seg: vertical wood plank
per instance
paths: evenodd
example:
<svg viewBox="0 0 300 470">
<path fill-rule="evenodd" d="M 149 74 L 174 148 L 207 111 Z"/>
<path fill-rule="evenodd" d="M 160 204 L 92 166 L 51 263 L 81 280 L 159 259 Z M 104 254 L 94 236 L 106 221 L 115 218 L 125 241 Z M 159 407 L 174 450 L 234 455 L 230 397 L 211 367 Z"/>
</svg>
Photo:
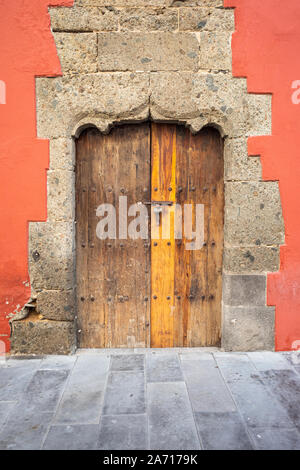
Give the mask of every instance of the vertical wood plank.
<svg viewBox="0 0 300 470">
<path fill-rule="evenodd" d="M 80 339 L 80 346 L 89 348 L 116 347 L 145 347 L 149 345 L 150 299 L 150 253 L 149 240 L 115 239 L 100 240 L 96 235 L 96 228 L 100 219 L 96 217 L 96 211 L 99 204 L 110 203 L 116 208 L 117 222 L 119 218 L 119 196 L 127 197 L 128 207 L 135 203 L 149 200 L 150 194 L 150 128 L 149 124 L 129 125 L 114 128 L 108 136 L 91 129 L 86 131 L 77 142 L 77 161 L 85 160 L 88 165 L 88 203 L 78 196 L 77 201 L 77 283 L 79 295 L 85 284 L 85 300 L 78 302 L 78 315 L 81 332 Z M 82 227 L 85 227 L 86 245 L 84 255 L 81 250 L 79 241 Z M 79 196 L 82 178 L 77 178 L 77 192 Z M 82 256 L 87 260 L 83 271 Z"/>
<path fill-rule="evenodd" d="M 174 274 L 175 252 L 174 225 L 169 223 L 172 208 L 163 204 L 161 218 L 160 235 L 159 239 L 152 239 L 151 248 L 151 346 L 155 348 L 173 347 L 174 343 Z M 176 188 L 175 174 L 176 164 L 176 126 L 174 125 L 152 123 L 151 129 L 152 133 L 151 159 L 152 161 L 152 201 L 171 201 L 175 202 Z M 170 237 L 162 239 L 162 227 L 168 228 L 170 226 Z M 155 224 L 154 214 L 152 209 L 152 224 Z"/>
</svg>

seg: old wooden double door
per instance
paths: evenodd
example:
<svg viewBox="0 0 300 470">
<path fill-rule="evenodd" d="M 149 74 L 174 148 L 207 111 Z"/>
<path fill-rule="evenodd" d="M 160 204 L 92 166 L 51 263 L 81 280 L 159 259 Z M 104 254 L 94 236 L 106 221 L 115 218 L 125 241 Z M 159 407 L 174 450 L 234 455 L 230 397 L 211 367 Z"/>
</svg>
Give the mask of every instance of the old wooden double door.
<svg viewBox="0 0 300 470">
<path fill-rule="evenodd" d="M 145 123 L 125 125 L 113 128 L 107 136 L 94 129 L 85 130 L 77 141 L 76 190 L 78 337 L 80 348 L 150 347 L 192 347 L 219 345 L 221 333 L 222 268 L 224 202 L 223 143 L 218 131 L 212 128 L 205 128 L 194 136 L 183 126 L 168 124 Z M 197 223 L 204 233 L 200 248 L 192 249 L 191 236 L 184 228 L 185 208 L 192 206 L 192 227 Z M 182 208 L 182 216 L 175 215 L 174 207 Z M 143 205 L 143 211 L 137 212 L 137 207 Z M 149 212 L 145 222 L 145 207 Z M 200 207 L 198 221 L 196 207 Z M 183 226 L 180 234 L 180 222 Z"/>
</svg>

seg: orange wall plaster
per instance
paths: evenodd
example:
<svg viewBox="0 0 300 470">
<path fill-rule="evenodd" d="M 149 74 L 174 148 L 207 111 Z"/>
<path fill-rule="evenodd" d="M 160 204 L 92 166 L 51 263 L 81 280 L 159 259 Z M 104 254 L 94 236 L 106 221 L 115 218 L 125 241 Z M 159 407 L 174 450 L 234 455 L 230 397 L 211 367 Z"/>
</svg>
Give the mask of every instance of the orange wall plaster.
<svg viewBox="0 0 300 470">
<path fill-rule="evenodd" d="M 47 6 L 71 6 L 74 0 L 0 0 L 0 180 L 0 339 L 1 353 L 4 343 L 8 352 L 10 331 L 8 320 L 9 315 L 19 310 L 30 298 L 30 288 L 28 270 L 28 221 L 45 221 L 47 217 L 46 198 L 46 172 L 49 160 L 49 141 L 37 139 L 36 122 L 35 76 L 61 76 L 61 69 L 50 27 L 50 19 Z"/>
<path fill-rule="evenodd" d="M 300 348 L 300 166 L 300 58 L 299 54 L 300 36 L 300 0 L 290 0 L 286 2 L 279 0 L 224 0 L 224 7 L 235 7 L 236 31 L 233 36 L 232 48 L 233 52 L 233 69 L 235 77 L 247 77 L 249 93 L 272 93 L 272 136 L 249 138 L 248 145 L 249 155 L 261 155 L 264 181 L 278 180 L 280 190 L 286 234 L 285 245 L 281 247 L 280 264 L 280 272 L 268 274 L 268 305 L 276 306 L 276 337 L 275 344 L 276 350 L 287 350 Z"/>
</svg>

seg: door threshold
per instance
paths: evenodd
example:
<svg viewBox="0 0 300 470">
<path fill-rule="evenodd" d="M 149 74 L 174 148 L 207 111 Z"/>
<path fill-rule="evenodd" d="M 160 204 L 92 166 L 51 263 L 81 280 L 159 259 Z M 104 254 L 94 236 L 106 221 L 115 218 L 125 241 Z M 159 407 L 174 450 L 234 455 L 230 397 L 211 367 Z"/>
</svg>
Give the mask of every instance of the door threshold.
<svg viewBox="0 0 300 470">
<path fill-rule="evenodd" d="M 177 353 L 181 354 L 202 353 L 211 353 L 220 352 L 224 350 L 222 348 L 214 347 L 198 347 L 192 348 L 186 347 L 188 348 L 110 348 L 102 348 L 104 349 L 90 348 L 91 349 L 81 348 L 77 349 L 76 353 L 77 355 L 92 354 L 104 354 L 108 355 L 129 354 L 166 354 Z"/>
</svg>

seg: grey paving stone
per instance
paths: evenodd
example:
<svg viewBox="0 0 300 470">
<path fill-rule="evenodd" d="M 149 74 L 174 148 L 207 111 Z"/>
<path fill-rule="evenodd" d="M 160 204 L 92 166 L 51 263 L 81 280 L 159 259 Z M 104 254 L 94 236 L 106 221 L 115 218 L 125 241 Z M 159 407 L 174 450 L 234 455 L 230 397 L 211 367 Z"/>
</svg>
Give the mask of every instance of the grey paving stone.
<svg viewBox="0 0 300 470">
<path fill-rule="evenodd" d="M 231 412 L 236 411 L 236 407 L 216 364 L 212 355 L 206 354 L 204 355 L 199 355 L 199 359 L 190 361 L 184 360 L 182 362 L 182 368 L 186 382 L 190 399 L 195 412 Z"/>
<path fill-rule="evenodd" d="M 183 376 L 180 365 L 180 362 L 177 354 L 163 354 L 149 353 L 146 357 L 146 376 L 148 382 L 163 382 L 184 381 Z"/>
<path fill-rule="evenodd" d="M 300 378 L 294 370 L 269 370 L 267 371 L 261 372 L 264 382 L 269 388 L 282 406 L 287 412 L 291 420 L 296 426 L 300 426 Z"/>
<path fill-rule="evenodd" d="M 128 414 L 144 414 L 146 409 L 145 396 L 145 383 L 144 372 L 138 371 L 123 371 L 121 372 L 111 372 L 109 375 L 104 401 L 103 414 L 109 415 Z"/>
<path fill-rule="evenodd" d="M 144 413 L 143 415 L 127 415 L 103 416 L 101 420 L 100 432 L 98 444 L 98 449 L 103 450 L 147 450 L 147 417 Z"/>
<path fill-rule="evenodd" d="M 225 413 L 195 413 L 196 422 L 203 446 L 204 450 L 249 450 L 253 449 L 253 446 L 245 425 L 241 419 L 239 414 L 235 412 Z"/>
<path fill-rule="evenodd" d="M 37 411 L 33 412 L 22 403 L 16 406 L 10 415 L 8 420 L 1 430 L 0 435 L 0 450 L 36 450 L 40 449 L 44 438 L 53 415 L 52 413 L 44 413 Z"/>
<path fill-rule="evenodd" d="M 16 401 L 20 399 L 33 376 L 39 366 L 41 361 L 31 361 L 7 361 L 7 367 L 0 367 L 0 401 Z"/>
<path fill-rule="evenodd" d="M 262 429 L 258 428 L 256 429 L 250 430 L 251 434 L 252 434 L 255 445 L 258 450 L 300 450 L 300 434 L 296 428 L 292 429 L 286 429 L 282 428 L 278 429 Z"/>
<path fill-rule="evenodd" d="M 41 363 L 42 359 L 41 357 L 36 357 L 36 356 L 29 358 L 16 357 L 12 356 L 13 357 L 9 357 L 6 361 L 0 363 L 4 365 L 4 367 L 11 368 L 25 368 L 30 367 L 34 369 L 37 369 Z"/>
<path fill-rule="evenodd" d="M 99 423 L 109 365 L 109 358 L 103 355 L 84 355 L 78 357 L 76 364 L 72 371 L 55 418 L 55 423 L 68 424 L 95 424 Z"/>
<path fill-rule="evenodd" d="M 99 432 L 99 425 L 53 425 L 50 429 L 43 447 L 44 450 L 96 450 Z"/>
<path fill-rule="evenodd" d="M 77 356 L 63 356 L 61 355 L 57 356 L 53 355 L 55 356 L 48 356 L 42 360 L 40 365 L 39 368 L 40 370 L 49 369 L 54 369 L 56 370 L 60 369 L 67 370 L 71 370 L 74 366 L 75 363 L 77 359 Z"/>
<path fill-rule="evenodd" d="M 147 388 L 149 420 L 150 449 L 155 450 L 191 450 L 200 449 L 200 445 L 190 403 L 184 382 L 173 382 L 171 383 L 148 383 Z"/>
<path fill-rule="evenodd" d="M 145 355 L 141 354 L 134 354 L 130 355 L 126 354 L 128 355 L 116 355 L 112 356 L 110 369 L 113 371 L 127 371 L 134 370 L 132 371 L 140 370 L 140 371 L 144 370 Z"/>
<path fill-rule="evenodd" d="M 264 352 L 251 352 L 247 354 L 251 361 L 253 363 L 257 370 L 261 371 L 276 370 L 282 370 L 291 369 L 291 365 L 283 354 L 274 352 L 266 351 Z"/>
<path fill-rule="evenodd" d="M 300 351 L 292 351 L 294 352 L 284 353 L 282 354 L 284 357 L 288 362 L 296 371 L 299 375 L 300 373 Z"/>
<path fill-rule="evenodd" d="M 20 404 L 27 408 L 27 410 L 35 413 L 44 412 L 54 412 L 60 399 L 68 377 L 69 372 L 64 370 L 38 370 L 34 375 L 31 381 L 25 391 L 20 402 Z"/>
<path fill-rule="evenodd" d="M 264 384 L 261 376 L 246 354 L 215 353 L 215 358 L 236 402 L 239 409 L 247 425 L 251 427 L 260 427 L 265 428 L 280 427 L 287 428 L 294 427 L 292 423 L 284 409 Z"/>
<path fill-rule="evenodd" d="M 6 422 L 10 413 L 11 413 L 13 409 L 16 405 L 16 402 L 0 402 L 0 431 L 2 427 Z"/>
</svg>

